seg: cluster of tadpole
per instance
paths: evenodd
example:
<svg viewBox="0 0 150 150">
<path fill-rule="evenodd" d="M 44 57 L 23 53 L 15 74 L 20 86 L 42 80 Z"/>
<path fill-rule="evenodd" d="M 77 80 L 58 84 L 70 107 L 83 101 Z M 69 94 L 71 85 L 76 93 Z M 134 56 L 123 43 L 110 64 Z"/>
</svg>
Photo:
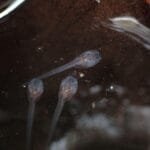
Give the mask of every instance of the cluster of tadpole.
<svg viewBox="0 0 150 150">
<path fill-rule="evenodd" d="M 44 74 L 35 78 L 28 82 L 27 83 L 28 94 L 29 106 L 27 121 L 27 141 L 26 146 L 27 144 L 27 150 L 30 150 L 31 148 L 31 135 L 34 118 L 34 112 L 36 103 L 40 98 L 43 93 L 44 89 L 44 86 L 42 80 L 56 74 L 68 69 L 73 68 L 79 68 L 86 69 L 95 66 L 101 59 L 101 55 L 99 51 L 97 50 L 89 50 L 84 52 L 70 62 L 66 64 Z M 66 78 L 62 80 L 58 94 L 58 100 L 52 120 L 50 127 L 49 134 L 47 142 L 46 148 L 48 148 L 51 142 L 52 137 L 56 126 L 62 111 L 64 105 L 66 101 L 70 100 L 76 93 L 78 88 L 78 82 L 76 78 L 72 76 L 67 76 Z"/>
</svg>

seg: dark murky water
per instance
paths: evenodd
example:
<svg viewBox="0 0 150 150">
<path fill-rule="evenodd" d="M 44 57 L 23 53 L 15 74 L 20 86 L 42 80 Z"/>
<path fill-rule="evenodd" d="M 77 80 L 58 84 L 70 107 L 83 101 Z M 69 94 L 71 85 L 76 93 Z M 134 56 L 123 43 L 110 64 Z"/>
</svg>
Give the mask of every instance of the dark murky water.
<svg viewBox="0 0 150 150">
<path fill-rule="evenodd" d="M 101 0 L 99 4 L 96 0 L 89 0 L 85 1 L 79 0 L 50 0 L 41 1 L 39 0 L 29 0 L 9 16 L 0 21 L 0 48 L 1 50 L 0 61 L 0 150 L 12 149 L 17 150 L 24 150 L 26 142 L 26 121 L 28 106 L 27 93 L 26 89 L 22 87 L 22 84 L 30 79 L 66 63 L 70 61 L 83 52 L 90 49 L 100 49 L 102 56 L 101 62 L 92 68 L 86 69 L 71 69 L 44 80 L 45 92 L 36 106 L 35 115 L 35 122 L 33 128 L 33 149 L 40 150 L 44 150 L 49 128 L 54 110 L 58 99 L 58 91 L 61 80 L 68 75 L 75 75 L 79 80 L 79 88 L 77 94 L 72 101 L 66 103 L 55 133 L 53 140 L 57 140 L 70 133 L 69 138 L 73 135 L 78 138 L 82 137 L 78 140 L 70 141 L 68 149 L 99 149 L 136 149 L 145 150 L 150 148 L 149 142 L 150 134 L 149 126 L 143 126 L 145 131 L 138 126 L 141 118 L 141 123 L 150 125 L 149 119 L 150 113 L 150 51 L 134 40 L 125 35 L 107 28 L 101 25 L 102 21 L 106 21 L 110 18 L 127 15 L 133 16 L 143 24 L 150 28 L 150 6 L 142 0 L 117 0 Z M 86 120 L 90 121 L 94 115 L 98 115 L 98 119 L 93 118 L 92 122 L 98 123 L 102 129 L 91 124 L 84 129 L 85 124 L 82 124 L 80 120 L 83 117 L 87 125 Z M 104 132 L 96 133 L 90 129 L 96 128 L 99 131 L 104 130 Z M 103 125 L 99 124 L 102 121 L 106 123 Z M 133 120 L 138 123 L 137 128 Z M 113 133 L 117 133 L 117 139 L 116 137 Z M 138 106 L 140 109 L 134 108 Z M 108 135 L 104 139 L 104 135 Z"/>
</svg>

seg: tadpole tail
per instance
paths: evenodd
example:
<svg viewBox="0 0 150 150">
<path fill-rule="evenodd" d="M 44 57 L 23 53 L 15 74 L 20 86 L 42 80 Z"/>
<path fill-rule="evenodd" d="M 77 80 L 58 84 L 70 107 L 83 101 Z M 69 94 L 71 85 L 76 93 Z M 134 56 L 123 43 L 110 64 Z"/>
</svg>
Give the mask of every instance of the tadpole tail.
<svg viewBox="0 0 150 150">
<path fill-rule="evenodd" d="M 72 61 L 68 63 L 56 68 L 52 70 L 37 77 L 39 79 L 44 79 L 59 73 L 69 69 L 75 66 L 76 64 L 75 65 L 73 61 Z"/>
<path fill-rule="evenodd" d="M 57 105 L 53 116 L 52 121 L 49 132 L 49 134 L 47 142 L 48 148 L 51 143 L 52 137 L 54 133 L 57 123 L 62 112 L 62 111 L 64 104 L 64 100 L 63 99 L 59 99 Z"/>
<path fill-rule="evenodd" d="M 29 107 L 27 117 L 27 122 L 26 137 L 26 150 L 30 150 L 31 148 L 31 141 L 32 137 L 31 139 L 32 135 L 31 137 L 32 133 L 32 129 L 34 118 L 35 106 L 35 102 L 34 101 L 30 101 L 29 103 Z"/>
<path fill-rule="evenodd" d="M 68 62 L 70 63 L 65 64 L 62 66 L 56 68 L 48 72 L 36 77 L 38 79 L 42 79 L 40 80 L 45 79 L 49 77 L 62 72 L 71 68 L 75 67 L 76 65 L 76 63 L 73 59 L 73 61 Z M 26 82 L 21 86 L 26 87 L 30 81 L 28 81 Z"/>
</svg>

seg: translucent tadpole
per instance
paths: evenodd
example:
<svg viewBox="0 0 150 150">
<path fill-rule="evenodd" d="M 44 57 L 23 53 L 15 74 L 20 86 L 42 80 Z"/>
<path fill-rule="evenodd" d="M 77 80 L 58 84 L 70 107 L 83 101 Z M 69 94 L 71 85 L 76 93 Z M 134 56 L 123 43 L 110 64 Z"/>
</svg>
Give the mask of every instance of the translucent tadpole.
<svg viewBox="0 0 150 150">
<path fill-rule="evenodd" d="M 150 50 L 150 29 L 138 21 L 136 18 L 128 16 L 124 16 L 120 17 L 117 17 L 109 19 L 110 21 L 110 23 L 102 23 L 103 25 L 119 32 L 122 32 L 126 34 L 130 37 L 133 38 L 133 39 L 141 44 L 146 48 Z"/>
<path fill-rule="evenodd" d="M 90 50 L 86 51 L 81 54 L 73 60 L 70 62 L 64 65 L 59 67 L 52 70 L 37 77 L 39 79 L 44 79 L 56 74 L 62 72 L 66 70 L 74 67 L 77 68 L 89 68 L 95 66 L 101 59 L 101 55 L 99 51 L 97 50 Z"/>
<path fill-rule="evenodd" d="M 43 82 L 41 80 L 37 79 L 34 78 L 34 79 L 30 81 L 28 85 L 27 94 L 29 102 L 29 107 L 27 119 L 27 143 L 26 147 L 27 145 L 27 150 L 30 150 L 31 148 L 31 135 L 32 129 L 34 118 L 35 105 L 37 101 L 38 101 L 42 94 L 43 94 L 44 90 Z"/>
<path fill-rule="evenodd" d="M 48 145 L 50 145 L 52 137 L 56 127 L 58 121 L 60 116 L 65 102 L 69 100 L 76 94 L 78 87 L 78 83 L 77 79 L 71 76 L 66 77 L 64 80 L 62 80 L 59 91 L 58 98 L 58 102 L 52 119 L 52 125 L 51 123 L 48 139 Z"/>
</svg>

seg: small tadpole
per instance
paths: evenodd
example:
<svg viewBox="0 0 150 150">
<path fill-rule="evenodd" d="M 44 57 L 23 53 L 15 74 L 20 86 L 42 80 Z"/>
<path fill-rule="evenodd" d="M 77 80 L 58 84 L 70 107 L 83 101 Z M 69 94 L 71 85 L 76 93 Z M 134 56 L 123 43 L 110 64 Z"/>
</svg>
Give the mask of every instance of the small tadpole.
<svg viewBox="0 0 150 150">
<path fill-rule="evenodd" d="M 62 72 L 66 70 L 75 67 L 73 68 L 85 69 L 93 67 L 100 62 L 101 58 L 102 59 L 100 51 L 96 50 L 89 50 L 87 51 L 86 51 L 82 53 L 77 57 L 71 61 L 59 67 L 52 70 L 37 77 L 39 79 L 44 79 L 54 75 L 58 73 Z"/>
<path fill-rule="evenodd" d="M 26 144 L 27 148 L 25 149 L 30 150 L 31 148 L 31 137 L 32 129 L 34 118 L 35 107 L 36 103 L 40 98 L 44 91 L 44 86 L 42 80 L 40 80 L 35 78 L 31 80 L 28 85 L 27 91 L 27 95 L 29 103 L 29 106 L 27 118 L 27 140 L 26 138 L 27 142 L 27 146 Z"/>
<path fill-rule="evenodd" d="M 71 62 L 74 62 L 75 66 L 75 68 L 85 69 L 90 68 L 94 66 L 99 63 L 102 58 L 100 52 L 97 50 L 89 50 L 81 54 Z"/>
<path fill-rule="evenodd" d="M 66 78 L 62 80 L 59 91 L 58 96 L 58 100 L 57 105 L 55 109 L 54 116 L 53 114 L 52 122 L 50 128 L 48 139 L 48 145 L 47 149 L 48 148 L 51 142 L 52 138 L 54 132 L 58 121 L 60 116 L 65 102 L 71 100 L 72 97 L 76 94 L 78 87 L 78 83 L 77 79 L 72 76 L 70 76 L 66 77 Z"/>
</svg>

